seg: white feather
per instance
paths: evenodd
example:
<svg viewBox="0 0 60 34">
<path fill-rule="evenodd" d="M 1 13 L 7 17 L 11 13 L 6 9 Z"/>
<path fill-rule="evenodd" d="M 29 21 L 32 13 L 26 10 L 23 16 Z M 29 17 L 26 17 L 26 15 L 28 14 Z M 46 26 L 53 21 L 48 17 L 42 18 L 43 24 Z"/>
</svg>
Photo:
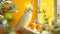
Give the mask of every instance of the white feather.
<svg viewBox="0 0 60 34">
<path fill-rule="evenodd" d="M 7 20 L 3 20 L 2 23 L 4 25 L 6 25 L 7 24 Z"/>
</svg>

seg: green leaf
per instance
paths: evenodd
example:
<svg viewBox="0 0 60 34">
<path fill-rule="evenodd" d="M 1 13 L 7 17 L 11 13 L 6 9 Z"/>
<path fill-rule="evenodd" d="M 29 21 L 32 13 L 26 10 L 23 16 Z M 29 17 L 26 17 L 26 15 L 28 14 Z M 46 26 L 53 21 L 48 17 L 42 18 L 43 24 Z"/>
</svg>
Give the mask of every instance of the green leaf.
<svg viewBox="0 0 60 34">
<path fill-rule="evenodd" d="M 58 29 L 57 34 L 60 34 L 60 30 L 59 31 Z"/>
<path fill-rule="evenodd" d="M 7 20 L 9 21 L 7 22 L 13 22 L 14 19 L 12 18 Z"/>
<path fill-rule="evenodd" d="M 56 29 L 60 27 L 59 26 L 58 24 L 54 24 L 54 26 L 52 26 Z"/>
<path fill-rule="evenodd" d="M 9 9 L 10 10 L 14 10 L 12 9 L 16 8 L 18 7 L 14 4 L 10 6 Z"/>
<path fill-rule="evenodd" d="M 0 0 L 0 2 L 3 2 L 3 0 Z"/>
<path fill-rule="evenodd" d="M 10 13 L 5 13 L 4 17 L 7 19 L 11 19 L 12 17 Z"/>
<path fill-rule="evenodd" d="M 10 13 L 14 13 L 15 10 L 9 10 Z"/>
<path fill-rule="evenodd" d="M 0 3 L 0 8 L 2 5 L 2 3 Z"/>
</svg>

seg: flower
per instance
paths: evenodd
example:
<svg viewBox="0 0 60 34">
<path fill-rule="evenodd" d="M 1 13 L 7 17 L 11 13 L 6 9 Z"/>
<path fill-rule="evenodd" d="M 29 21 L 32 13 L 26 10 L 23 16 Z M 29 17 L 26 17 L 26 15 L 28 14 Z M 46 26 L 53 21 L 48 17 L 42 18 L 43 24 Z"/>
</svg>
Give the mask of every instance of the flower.
<svg viewBox="0 0 60 34">
<path fill-rule="evenodd" d="M 6 19 L 2 21 L 2 23 L 3 25 L 7 24 L 7 20 Z"/>
</svg>

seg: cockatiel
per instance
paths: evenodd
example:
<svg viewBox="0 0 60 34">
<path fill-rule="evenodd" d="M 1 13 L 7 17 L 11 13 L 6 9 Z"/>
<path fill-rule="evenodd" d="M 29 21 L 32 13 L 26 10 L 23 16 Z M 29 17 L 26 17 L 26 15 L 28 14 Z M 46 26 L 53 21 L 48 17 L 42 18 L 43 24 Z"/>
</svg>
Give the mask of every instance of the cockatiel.
<svg viewBox="0 0 60 34">
<path fill-rule="evenodd" d="M 16 25 L 15 30 L 16 31 L 20 29 L 21 28 L 23 28 L 27 26 L 31 20 L 32 16 L 32 9 L 31 8 L 27 8 L 25 13 L 19 21 L 20 22 Z"/>
</svg>

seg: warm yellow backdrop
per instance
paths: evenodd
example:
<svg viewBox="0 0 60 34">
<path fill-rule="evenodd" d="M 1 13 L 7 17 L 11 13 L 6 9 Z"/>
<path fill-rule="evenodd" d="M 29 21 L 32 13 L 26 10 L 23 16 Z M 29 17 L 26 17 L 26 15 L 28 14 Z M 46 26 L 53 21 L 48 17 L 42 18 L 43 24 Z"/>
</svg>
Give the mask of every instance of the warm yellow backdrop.
<svg viewBox="0 0 60 34">
<path fill-rule="evenodd" d="M 54 8 L 55 10 L 54 5 L 54 0 L 41 0 L 40 7 L 40 9 L 41 13 L 44 9 L 46 12 L 47 17 L 49 17 L 48 21 L 50 25 L 52 21 L 55 17 L 54 14 Z M 42 12 L 40 18 L 41 18 L 41 22 L 44 22 L 44 17 L 43 16 L 44 14 Z"/>
</svg>

